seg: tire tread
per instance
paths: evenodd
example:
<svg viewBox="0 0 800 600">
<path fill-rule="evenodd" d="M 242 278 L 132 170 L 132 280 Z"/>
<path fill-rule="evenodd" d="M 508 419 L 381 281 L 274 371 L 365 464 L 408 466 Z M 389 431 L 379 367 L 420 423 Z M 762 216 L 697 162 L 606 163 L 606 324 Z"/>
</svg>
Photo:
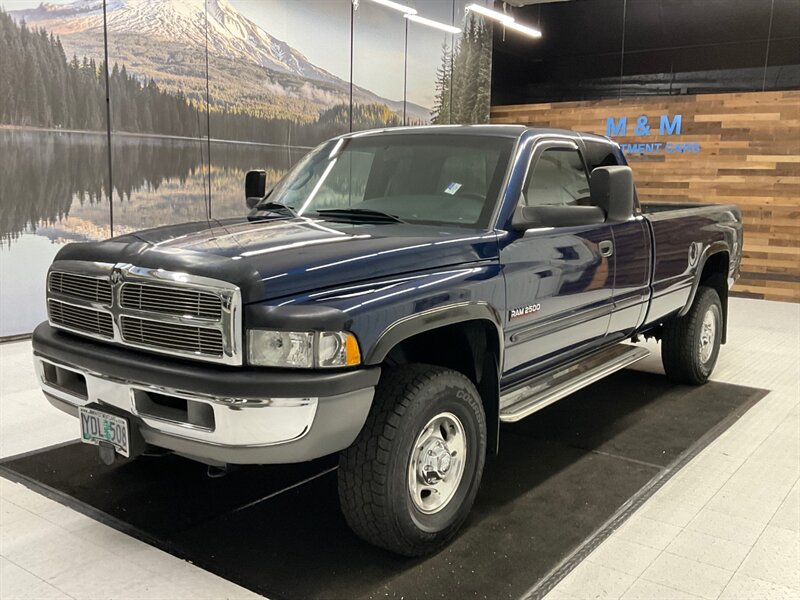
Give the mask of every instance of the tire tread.
<svg viewBox="0 0 800 600">
<path fill-rule="evenodd" d="M 463 378 L 465 384 L 472 387 L 472 383 L 466 376 L 446 368 L 419 364 L 411 364 L 385 370 L 377 388 L 373 405 L 360 434 L 352 446 L 340 453 L 338 487 L 341 507 L 348 524 L 359 537 L 375 545 L 403 555 L 418 556 L 429 549 L 421 550 L 418 544 L 406 537 L 392 515 L 388 496 L 388 483 L 391 477 L 389 462 L 404 417 L 409 410 L 414 398 L 426 386 L 439 377 L 456 375 Z M 441 545 L 448 540 L 439 540 L 435 545 Z"/>
<path fill-rule="evenodd" d="M 668 377 L 674 381 L 681 383 L 695 385 L 702 384 L 707 380 L 710 373 L 705 373 L 700 362 L 695 334 L 704 315 L 709 306 L 715 303 L 721 306 L 718 294 L 712 287 L 700 286 L 690 309 L 686 315 L 667 322 L 664 326 L 661 354 L 663 366 Z"/>
</svg>

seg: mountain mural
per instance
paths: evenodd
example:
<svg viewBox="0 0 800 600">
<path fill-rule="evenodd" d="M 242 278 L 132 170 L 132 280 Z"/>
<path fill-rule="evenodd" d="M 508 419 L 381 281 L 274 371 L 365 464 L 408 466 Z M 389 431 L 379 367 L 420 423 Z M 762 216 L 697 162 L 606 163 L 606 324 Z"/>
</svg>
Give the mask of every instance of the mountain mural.
<svg viewBox="0 0 800 600">
<path fill-rule="evenodd" d="M 351 37 L 348 0 L 105 0 L 52 0 L 34 7 L 31 1 L 0 0 L 0 287 L 3 291 L 0 310 L 17 317 L 0 323 L 0 337 L 28 332 L 45 317 L 43 288 L 47 269 L 58 247 L 69 241 L 95 240 L 148 227 L 244 214 L 242 182 L 247 169 L 266 169 L 270 183 L 278 179 L 313 145 L 347 131 L 409 124 L 488 122 L 492 33 L 481 20 L 464 17 L 462 35 L 450 35 L 421 26 L 410 27 L 406 46 L 399 36 L 403 18 L 394 11 L 362 0 Z M 417 3 L 430 16 L 446 20 L 462 13 L 467 0 L 426 0 Z M 352 48 L 358 48 L 357 85 L 350 85 L 347 63 Z M 404 83 L 411 98 L 425 98 L 422 106 L 400 100 Z M 106 95 L 110 98 L 111 136 L 107 138 Z M 290 37 L 290 44 L 273 34 L 280 30 Z M 104 61 L 106 41 L 110 64 Z"/>
<path fill-rule="evenodd" d="M 300 124 L 316 122 L 325 111 L 341 104 L 349 104 L 350 83 L 315 65 L 301 52 L 273 36 L 244 16 L 226 0 L 108 0 L 106 9 L 110 64 L 124 65 L 127 71 L 145 84 L 152 80 L 165 92 L 183 94 L 190 101 L 205 102 L 206 66 L 206 34 L 208 38 L 208 68 L 212 111 L 240 114 L 266 119 L 283 119 Z M 25 22 L 29 28 L 42 28 L 60 38 L 67 56 L 78 55 L 98 59 L 103 56 L 103 0 L 78 0 L 67 4 L 42 3 L 34 9 L 10 11 L 9 15 L 18 23 Z M 403 100 L 383 98 L 363 87 L 353 86 L 354 104 L 386 106 L 391 112 L 402 115 Z M 406 103 L 407 117 L 416 122 L 430 122 L 430 108 Z"/>
</svg>

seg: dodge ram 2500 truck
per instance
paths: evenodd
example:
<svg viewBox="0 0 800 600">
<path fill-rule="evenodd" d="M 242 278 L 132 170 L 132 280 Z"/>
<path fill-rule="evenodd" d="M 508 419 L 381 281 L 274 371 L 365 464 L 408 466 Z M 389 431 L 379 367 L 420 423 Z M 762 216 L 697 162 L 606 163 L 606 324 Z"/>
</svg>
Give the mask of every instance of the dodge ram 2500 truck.
<svg viewBox="0 0 800 600">
<path fill-rule="evenodd" d="M 367 541 L 408 556 L 430 552 L 448 542 L 464 521 L 479 488 L 486 453 L 499 450 L 499 424 L 516 421 L 579 389 L 646 356 L 648 350 L 631 344 L 643 336 L 661 339 L 665 373 L 677 382 L 700 385 L 710 376 L 726 333 L 728 289 L 739 273 L 743 234 L 739 210 L 733 205 L 639 204 L 630 169 L 617 143 L 596 135 L 514 126 L 443 126 L 360 132 L 337 137 L 309 153 L 269 192 L 264 171 L 248 172 L 245 184 L 249 216 L 167 226 L 95 242 L 62 247 L 47 275 L 47 320 L 33 334 L 34 361 L 45 395 L 53 405 L 77 417 L 82 441 L 97 445 L 101 460 L 111 463 L 117 455 L 133 458 L 147 449 L 173 452 L 221 470 L 232 464 L 295 463 L 339 452 L 338 485 L 341 508 L 352 529 Z"/>
</svg>

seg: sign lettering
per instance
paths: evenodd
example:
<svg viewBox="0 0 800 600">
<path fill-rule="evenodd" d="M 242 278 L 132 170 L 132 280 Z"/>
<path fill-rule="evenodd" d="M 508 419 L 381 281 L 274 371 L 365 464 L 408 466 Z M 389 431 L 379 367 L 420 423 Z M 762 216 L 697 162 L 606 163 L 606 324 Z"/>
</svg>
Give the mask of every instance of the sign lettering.
<svg viewBox="0 0 800 600">
<path fill-rule="evenodd" d="M 656 117 L 650 117 L 646 115 L 640 115 L 631 120 L 632 137 L 650 137 L 657 136 L 663 138 L 669 136 L 680 136 L 683 132 L 683 120 L 681 114 L 663 114 Z M 695 154 L 700 152 L 700 144 L 696 142 L 678 142 L 662 140 L 637 143 L 620 143 L 621 148 L 625 154 L 645 155 L 650 154 Z M 606 137 L 628 137 L 628 124 L 629 118 L 625 116 L 616 117 L 608 116 L 606 120 Z M 652 126 L 651 121 L 658 121 L 657 134 L 654 123 Z"/>
</svg>

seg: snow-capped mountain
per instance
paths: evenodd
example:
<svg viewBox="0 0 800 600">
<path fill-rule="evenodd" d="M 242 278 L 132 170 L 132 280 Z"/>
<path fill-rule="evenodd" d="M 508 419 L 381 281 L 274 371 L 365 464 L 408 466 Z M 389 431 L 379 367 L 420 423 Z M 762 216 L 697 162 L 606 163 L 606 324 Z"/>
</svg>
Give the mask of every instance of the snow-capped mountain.
<svg viewBox="0 0 800 600">
<path fill-rule="evenodd" d="M 208 0 L 208 40 L 210 53 L 222 57 L 246 60 L 277 72 L 290 73 L 312 80 L 333 81 L 334 76 L 310 63 L 304 55 L 284 42 L 275 38 L 239 13 L 227 0 Z M 136 35 L 149 39 L 174 42 L 179 41 L 189 47 L 204 47 L 206 34 L 205 0 L 109 0 L 107 16 L 109 35 L 117 34 Z M 43 27 L 59 35 L 68 35 L 81 32 L 102 34 L 103 21 L 102 0 L 78 0 L 67 4 L 44 3 L 34 9 L 11 12 L 15 18 L 25 18 L 28 23 Z"/>
<path fill-rule="evenodd" d="M 106 0 L 110 63 L 126 64 L 129 72 L 153 78 L 167 89 L 185 91 L 191 98 L 193 91 L 199 97 L 205 86 L 199 84 L 205 73 L 204 52 L 207 34 L 213 101 L 229 106 L 252 107 L 279 97 L 295 100 L 307 110 L 311 107 L 326 108 L 349 99 L 349 83 L 310 62 L 300 51 L 273 36 L 243 15 L 227 0 L 147 0 Z M 25 20 L 31 27 L 41 27 L 61 37 L 68 54 L 88 55 L 100 59 L 103 54 L 103 0 L 76 0 L 68 3 L 42 3 L 36 8 L 8 12 L 16 21 Z M 392 111 L 403 111 L 402 101 L 383 98 L 366 89 L 356 86 L 354 91 L 356 102 L 386 104 Z M 406 108 L 416 119 L 429 119 L 429 110 L 409 103 Z M 283 102 L 282 110 L 291 112 Z"/>
</svg>

